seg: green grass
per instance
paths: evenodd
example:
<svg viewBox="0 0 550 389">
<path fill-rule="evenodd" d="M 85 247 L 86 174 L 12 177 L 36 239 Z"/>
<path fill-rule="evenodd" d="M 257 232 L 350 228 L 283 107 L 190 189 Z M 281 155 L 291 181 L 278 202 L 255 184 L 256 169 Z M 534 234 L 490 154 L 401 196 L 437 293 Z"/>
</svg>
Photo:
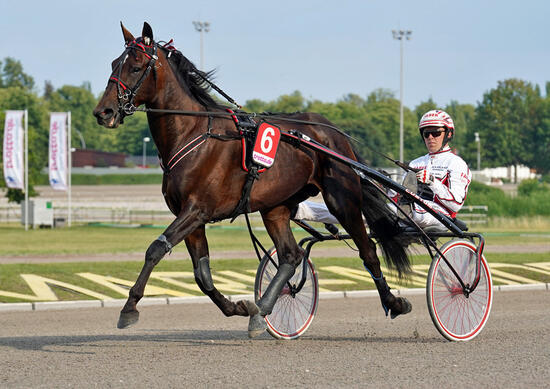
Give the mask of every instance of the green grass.
<svg viewBox="0 0 550 389">
<path fill-rule="evenodd" d="M 147 185 L 154 184 L 161 185 L 163 175 L 160 173 L 155 173 L 153 174 L 107 174 L 103 175 L 85 174 L 72 174 L 71 179 L 72 185 Z M 36 185 L 49 185 L 49 179 L 47 174 L 41 174 Z"/>
<path fill-rule="evenodd" d="M 162 228 L 147 227 L 143 228 L 122 228 L 79 226 L 70 228 L 54 229 L 38 229 L 26 231 L 21 227 L 7 226 L 0 226 L 0 256 L 50 255 L 63 254 L 78 254 L 145 252 L 150 243 L 154 240 L 163 232 Z M 500 225 L 496 227 L 481 226 L 479 231 L 485 235 L 486 243 L 490 245 L 533 244 L 545 243 L 549 241 L 550 229 L 545 218 L 543 222 L 537 223 L 536 221 L 510 222 L 499 221 Z M 228 222 L 214 225 L 209 225 L 207 229 L 207 237 L 211 251 L 246 250 L 253 250 L 249 235 L 243 224 L 230 225 Z M 265 246 L 270 247 L 272 244 L 265 231 L 255 230 L 255 234 Z M 324 242 L 321 247 L 344 247 L 342 242 Z M 297 240 L 306 236 L 305 231 L 296 228 L 295 235 Z M 185 245 L 181 244 L 175 247 L 174 252 L 185 251 Z"/>
<path fill-rule="evenodd" d="M 12 255 L 16 256 L 33 255 L 71 254 L 113 253 L 136 252 L 145 252 L 149 245 L 154 240 L 162 233 L 164 229 L 154 228 L 121 228 L 80 226 L 76 227 L 59 229 L 39 229 L 26 231 L 19 227 L 0 227 L 0 241 L 1 255 Z M 252 251 L 252 246 L 247 231 L 241 229 L 237 230 L 217 228 L 208 228 L 207 236 L 211 250 L 240 250 L 248 248 Z M 269 242 L 265 231 L 256 231 L 257 235 L 260 240 L 271 246 Z M 186 250 L 185 245 L 181 244 L 174 249 L 175 251 Z M 305 236 L 305 233 L 301 233 L 297 236 Z"/>
<path fill-rule="evenodd" d="M 134 281 L 142 267 L 142 261 L 132 261 L 128 262 L 90 262 L 68 263 L 38 264 L 8 264 L 0 265 L 0 290 L 26 294 L 33 293 L 19 274 L 34 274 L 83 287 L 114 298 L 125 298 L 120 294 L 77 275 L 77 273 L 87 272 Z M 329 279 L 346 279 L 346 277 L 322 269 L 328 266 L 338 266 L 358 270 L 368 276 L 358 258 L 316 258 L 313 252 L 313 260 L 320 280 Z M 548 254 L 541 253 L 519 254 L 486 254 L 489 263 L 496 263 L 519 264 L 549 261 Z M 213 274 L 226 270 L 230 270 L 241 273 L 257 269 L 258 261 L 254 259 L 225 259 L 212 261 L 211 266 Z M 160 262 L 154 271 L 174 272 L 193 271 L 191 261 L 187 260 L 171 260 Z M 539 272 L 533 272 L 523 269 L 510 268 L 508 272 L 542 282 L 550 283 L 550 276 Z M 332 290 L 350 290 L 373 289 L 373 283 L 354 280 L 356 284 L 342 284 L 324 287 Z M 52 287 L 60 300 L 73 300 L 90 299 L 91 297 L 79 294 L 63 288 Z M 414 256 L 412 265 L 426 265 L 430 263 L 428 256 Z M 177 286 L 171 285 L 158 280 L 153 280 L 149 283 L 158 286 L 178 290 Z M 0 296 L 0 302 L 17 302 L 26 301 L 17 298 Z M 248 291 L 253 294 L 252 285 L 248 285 Z M 406 282 L 401 285 L 405 287 L 411 287 Z M 187 282 L 195 282 L 191 278 Z"/>
<path fill-rule="evenodd" d="M 13 256 L 52 255 L 82 255 L 98 253 L 144 253 L 151 242 L 162 233 L 163 229 L 150 227 L 140 228 L 120 228 L 81 226 L 59 229 L 41 229 L 25 231 L 22 227 L 2 225 L 0 229 L 0 256 Z M 105 287 L 80 277 L 77 273 L 87 272 L 134 281 L 139 274 L 143 261 L 125 262 L 90 262 L 31 264 L 0 264 L 0 290 L 26 294 L 33 294 L 19 274 L 34 274 L 77 285 L 116 298 L 124 297 Z M 485 256 L 490 263 L 520 264 L 550 261 L 550 249 L 545 253 L 491 253 L 490 246 L 548 244 L 550 232 L 548 219 L 500 219 L 478 230 L 484 234 L 489 247 L 485 251 Z M 257 268 L 257 259 L 216 259 L 216 252 L 239 250 L 253 250 L 249 235 L 242 222 L 236 220 L 235 224 L 223 223 L 208 226 L 207 231 L 214 275 L 217 271 L 230 270 L 243 273 Z M 324 266 L 339 266 L 363 271 L 362 263 L 357 257 L 335 258 L 322 258 L 315 255 L 328 247 L 346 247 L 343 242 L 334 241 L 321 243 L 314 247 L 312 254 L 320 279 L 337 279 L 341 277 L 337 274 L 323 270 Z M 189 260 L 181 260 L 167 258 L 156 267 L 155 271 L 193 271 Z M 543 282 L 550 282 L 550 275 L 523 269 L 515 269 L 511 267 L 509 271 L 514 274 Z M 59 287 L 53 287 L 57 296 L 62 300 L 70 300 L 90 298 Z M 371 283 L 360 282 L 350 285 L 330 286 L 330 290 L 343 290 L 372 288 Z M 430 263 L 428 255 L 414 255 L 412 259 L 413 265 L 426 265 Z M 267 249 L 272 245 L 265 231 L 255 230 L 256 234 Z M 18 302 L 23 300 L 11 297 L 0 297 L 0 302 Z M 155 279 L 154 285 L 174 289 L 178 288 Z M 174 254 L 187 252 L 183 243 L 174 248 Z M 307 235 L 304 231 L 295 230 L 297 240 Z M 257 221 L 254 226 L 260 227 Z"/>
<path fill-rule="evenodd" d="M 475 181 L 471 183 L 465 203 L 465 205 L 484 205 L 488 206 L 488 215 L 491 217 L 497 216 L 518 217 L 526 216 L 530 217 L 541 216 L 550 216 L 550 186 L 533 180 L 525 180 L 518 186 L 518 195 L 513 197 L 508 194 L 504 193 L 501 189 L 483 184 Z"/>
</svg>

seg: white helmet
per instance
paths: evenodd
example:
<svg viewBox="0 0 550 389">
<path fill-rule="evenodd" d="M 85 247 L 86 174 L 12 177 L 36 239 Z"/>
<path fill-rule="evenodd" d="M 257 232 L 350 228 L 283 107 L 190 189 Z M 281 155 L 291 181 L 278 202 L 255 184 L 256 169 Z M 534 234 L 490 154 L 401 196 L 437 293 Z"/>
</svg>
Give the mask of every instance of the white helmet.
<svg viewBox="0 0 550 389">
<path fill-rule="evenodd" d="M 421 136 L 423 132 L 423 128 L 428 127 L 445 127 L 445 138 L 442 147 L 448 142 L 451 141 L 454 135 L 454 123 L 450 115 L 444 111 L 440 110 L 431 110 L 424 114 L 421 119 L 419 123 L 419 129 Z"/>
<path fill-rule="evenodd" d="M 454 130 L 454 124 L 452 119 L 450 115 L 445 112 L 441 110 L 431 110 L 423 115 L 419 123 L 419 129 L 430 126 L 440 127 L 444 127 L 450 130 Z"/>
</svg>

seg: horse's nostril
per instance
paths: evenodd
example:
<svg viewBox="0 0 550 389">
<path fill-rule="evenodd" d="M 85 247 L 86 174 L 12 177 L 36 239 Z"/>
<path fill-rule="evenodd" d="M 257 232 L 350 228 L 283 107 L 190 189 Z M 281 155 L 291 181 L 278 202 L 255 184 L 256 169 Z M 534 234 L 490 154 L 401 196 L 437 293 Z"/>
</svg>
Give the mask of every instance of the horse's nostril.
<svg viewBox="0 0 550 389">
<path fill-rule="evenodd" d="M 96 113 L 96 116 L 101 118 L 104 119 L 110 119 L 114 114 L 114 110 L 110 108 L 106 108 L 102 111 L 100 111 Z"/>
</svg>

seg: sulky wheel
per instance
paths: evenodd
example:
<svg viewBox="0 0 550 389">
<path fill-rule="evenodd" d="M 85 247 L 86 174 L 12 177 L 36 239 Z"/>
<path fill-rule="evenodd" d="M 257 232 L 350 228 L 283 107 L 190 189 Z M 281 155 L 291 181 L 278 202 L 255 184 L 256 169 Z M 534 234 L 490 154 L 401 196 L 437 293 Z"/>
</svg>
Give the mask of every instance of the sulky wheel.
<svg viewBox="0 0 550 389">
<path fill-rule="evenodd" d="M 313 320 L 317 309 L 319 298 L 319 290 L 317 277 L 313 263 L 308 258 L 306 266 L 306 280 L 303 286 L 297 293 L 293 293 L 288 284 L 284 287 L 275 304 L 271 313 L 265 317 L 268 332 L 274 337 L 278 339 L 294 339 L 299 337 L 306 331 Z M 258 268 L 255 283 L 255 297 L 256 303 L 262 296 L 262 294 L 267 288 L 276 273 L 277 269 L 273 263 L 279 264 L 276 250 L 273 246 L 268 252 L 273 262 L 265 255 L 261 261 Z M 297 268 L 295 273 L 288 283 L 292 286 L 297 287 L 302 280 L 303 262 Z"/>
<path fill-rule="evenodd" d="M 463 292 L 461 285 L 441 256 L 437 255 L 432 262 L 429 270 L 427 282 L 427 300 L 429 312 L 433 322 L 440 333 L 447 339 L 451 341 L 467 341 L 472 339 L 480 333 L 486 323 L 490 313 L 493 298 L 492 281 L 489 267 L 484 257 L 481 258 L 480 281 L 475 290 L 467 296 Z M 467 240 L 451 240 L 442 246 L 440 250 L 461 278 L 465 284 L 471 284 L 475 276 L 477 259 L 476 254 L 476 248 L 473 243 Z"/>
</svg>

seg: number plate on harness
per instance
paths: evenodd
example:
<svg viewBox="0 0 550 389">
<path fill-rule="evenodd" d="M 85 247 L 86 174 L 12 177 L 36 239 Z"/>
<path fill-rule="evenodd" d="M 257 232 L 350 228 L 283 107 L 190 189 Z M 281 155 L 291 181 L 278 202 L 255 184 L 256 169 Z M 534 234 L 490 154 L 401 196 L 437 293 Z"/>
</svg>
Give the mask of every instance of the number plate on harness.
<svg viewBox="0 0 550 389">
<path fill-rule="evenodd" d="M 281 134 L 278 127 L 262 121 L 258 127 L 252 155 L 252 160 L 256 163 L 267 168 L 271 167 L 274 162 Z"/>
</svg>

